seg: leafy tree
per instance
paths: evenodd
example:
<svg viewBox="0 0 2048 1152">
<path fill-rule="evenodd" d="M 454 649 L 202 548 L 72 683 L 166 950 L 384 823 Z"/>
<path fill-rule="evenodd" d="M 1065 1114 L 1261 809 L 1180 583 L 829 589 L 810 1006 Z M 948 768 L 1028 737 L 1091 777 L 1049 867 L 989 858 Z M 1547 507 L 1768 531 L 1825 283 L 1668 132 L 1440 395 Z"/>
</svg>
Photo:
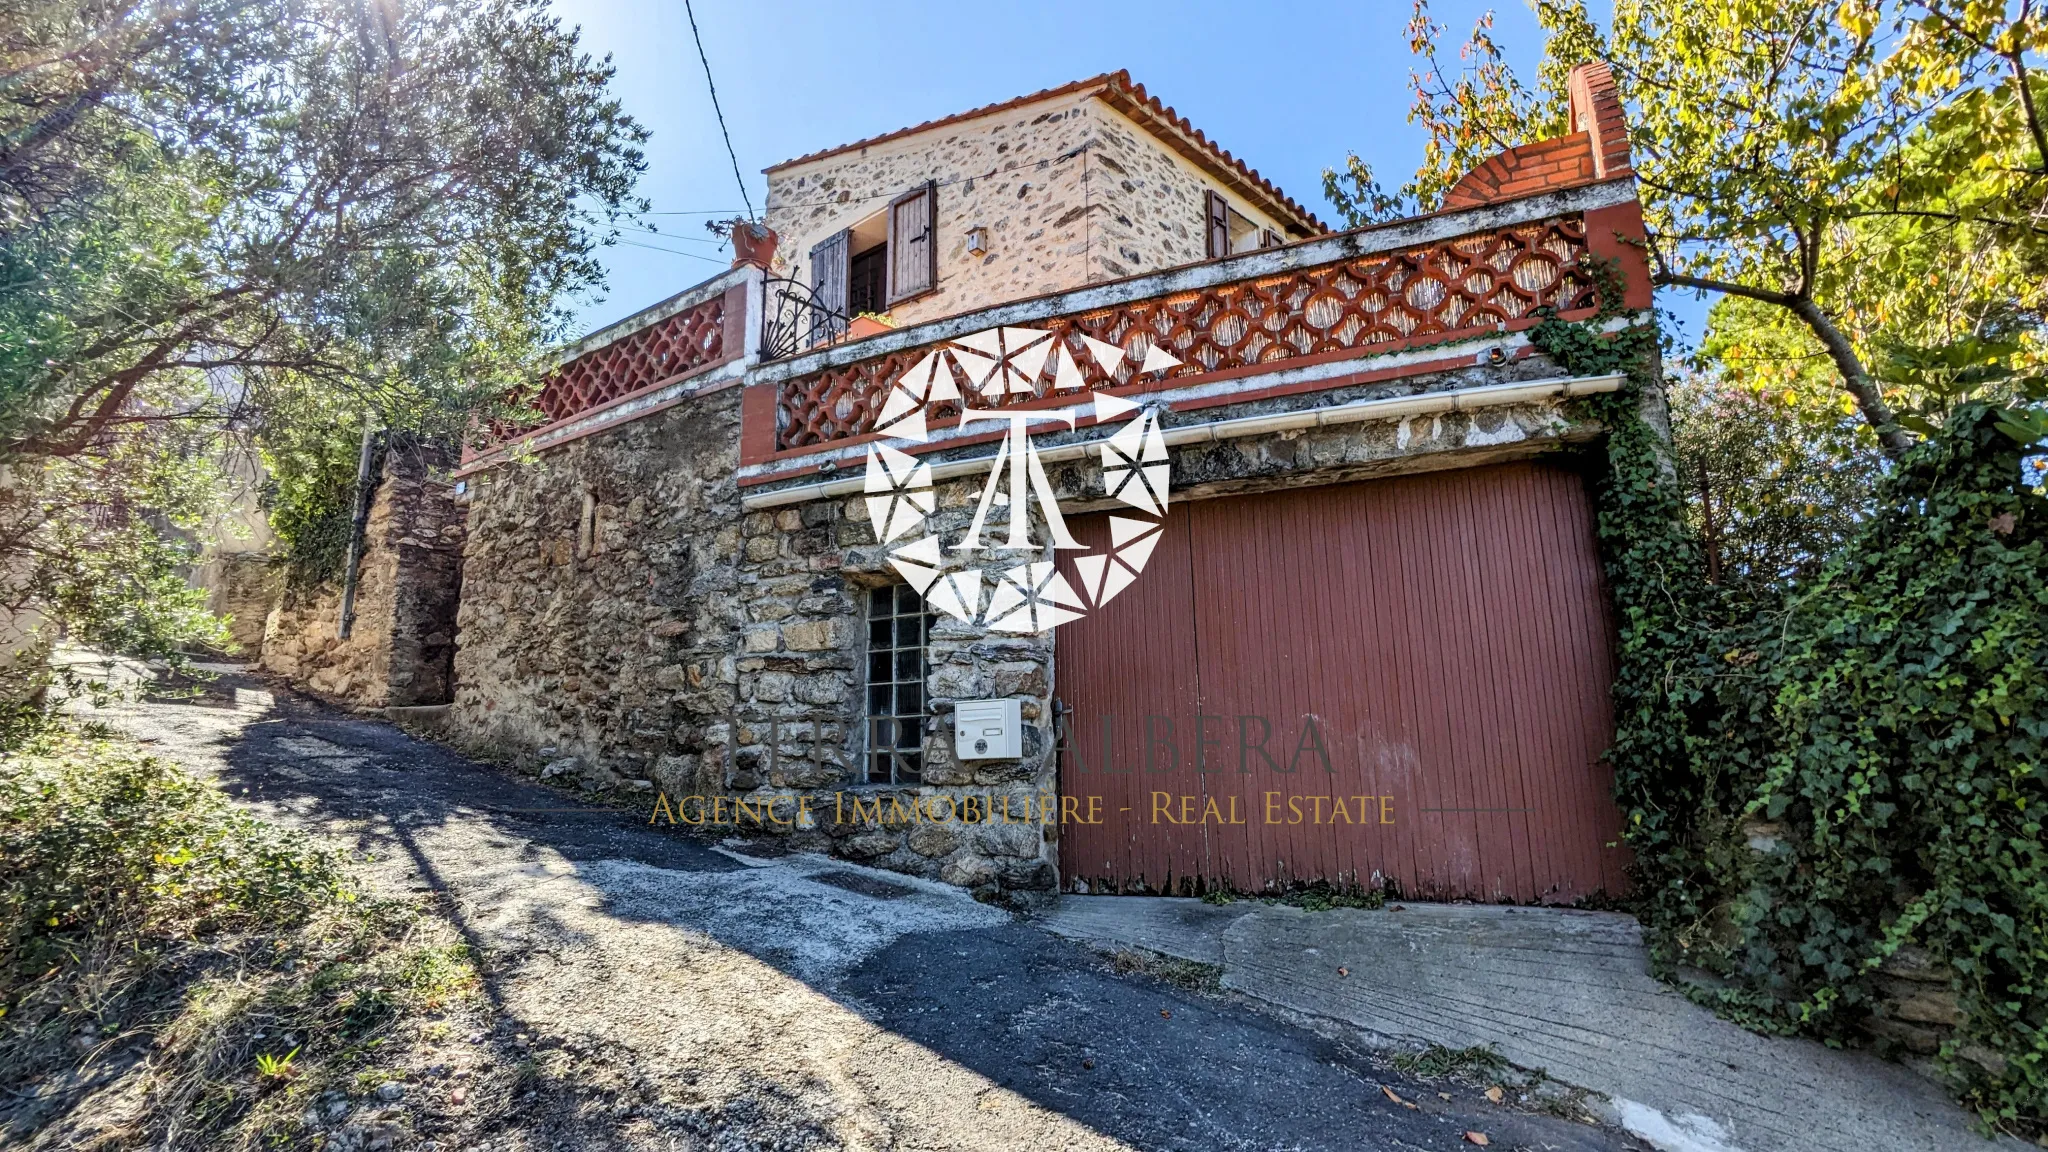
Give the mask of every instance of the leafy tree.
<svg viewBox="0 0 2048 1152">
<path fill-rule="evenodd" d="M 645 135 L 608 92 L 611 65 L 586 56 L 541 0 L 200 0 L 151 7 L 115 0 L 0 0 L 0 465 L 10 466 L 21 531 L 0 535 L 0 566 L 42 610 L 98 636 L 86 620 L 141 619 L 140 595 L 162 604 L 185 516 L 144 497 L 182 467 L 196 489 L 225 454 L 263 444 L 280 493 L 302 513 L 287 531 L 311 536 L 348 490 L 329 491 L 337 454 L 351 460 L 364 420 L 452 440 L 473 414 L 512 407 L 543 350 L 565 333 L 567 296 L 602 283 L 595 252 L 619 215 L 645 207 L 633 197 Z M 108 490 L 121 492 L 127 525 L 159 532 L 161 548 L 92 546 Z M 201 630 L 199 618 L 173 613 L 137 632 L 132 648 L 161 650 L 170 632 Z M 89 602 L 61 592 L 91 584 L 117 599 Z M 87 548 L 44 548 L 57 535 Z"/>
<path fill-rule="evenodd" d="M 1322 175 L 1325 196 L 1352 228 L 1435 210 L 1460 177 L 1497 153 L 1527 141 L 1558 136 L 1567 132 L 1568 78 L 1571 66 L 1598 55 L 1602 39 L 1581 6 L 1537 0 L 1538 15 L 1549 36 L 1535 93 L 1525 87 L 1511 69 L 1493 36 L 1494 13 L 1482 13 L 1458 53 L 1459 65 L 1447 68 L 1439 49 L 1447 29 L 1430 18 L 1427 0 L 1416 0 L 1407 30 L 1410 48 L 1423 66 L 1411 75 L 1412 100 L 1407 120 L 1422 126 L 1426 134 L 1423 160 L 1413 177 L 1394 192 L 1385 192 L 1370 168 L 1355 152 L 1347 156 L 1343 173 L 1327 168 Z"/>
<path fill-rule="evenodd" d="M 1806 332 L 1888 456 L 1898 457 L 1914 440 L 1890 394 L 1869 366 L 1888 342 L 1932 344 L 1923 330 L 1932 318 L 1982 337 L 1994 325 L 2039 330 L 2048 235 L 2048 169 L 2043 150 L 2048 87 L 2037 67 L 2048 41 L 2048 21 L 2030 0 L 2013 5 L 1967 0 L 1729 1 L 1709 14 L 1682 0 L 1618 0 L 1610 30 L 1601 34 L 1578 0 L 1533 0 L 1537 17 L 1550 36 L 1535 94 L 1512 77 L 1484 21 L 1463 50 L 1465 66 L 1448 74 L 1438 63 L 1440 31 L 1418 3 L 1414 46 L 1427 66 L 1416 74 L 1413 118 L 1431 134 L 1424 166 L 1399 194 L 1384 194 L 1360 161 L 1325 176 L 1334 203 L 1356 223 L 1402 211 L 1434 208 L 1458 176 L 1499 147 L 1555 133 L 1563 76 L 1581 59 L 1606 59 L 1627 104 L 1657 284 L 1718 292 L 1769 307 Z M 1929 310 L 1933 299 L 1973 302 L 1976 310 Z"/>
<path fill-rule="evenodd" d="M 313 387 L 351 393 L 389 419 L 443 419 L 516 391 L 534 357 L 565 322 L 560 296 L 600 281 L 589 222 L 628 210 L 644 134 L 606 93 L 610 67 L 590 60 L 535 0 L 416 1 L 390 5 L 270 4 L 261 15 L 281 22 L 274 51 L 231 79 L 261 95 L 219 102 L 257 105 L 229 127 L 203 134 L 129 130 L 128 163 L 109 179 L 152 182 L 163 190 L 154 226 L 124 237 L 149 259 L 67 286 L 57 331 L 0 382 L 18 420 L 4 449 L 9 456 L 60 455 L 81 450 L 110 426 L 139 417 L 127 401 L 144 380 L 184 372 L 246 374 L 256 390 Z M 50 130 L 52 148 L 122 117 L 111 97 L 91 124 Z M 137 93 L 125 102 L 148 107 L 156 93 Z"/>
<path fill-rule="evenodd" d="M 0 620 L 7 623 L 8 658 L 0 661 L 0 704 L 11 704 L 33 695 L 44 680 L 43 658 L 53 638 L 36 624 L 55 620 L 77 641 L 146 658 L 175 659 L 191 643 L 226 649 L 230 642 L 221 621 L 207 613 L 205 591 L 188 586 L 184 575 L 197 550 L 190 542 L 222 500 L 225 473 L 214 461 L 222 445 L 217 431 L 201 425 L 166 422 L 130 428 L 91 450 L 60 457 L 31 458 L 0 467 Z M 177 399 L 152 395 L 152 401 Z"/>
<path fill-rule="evenodd" d="M 166 145 L 203 142 L 234 127 L 264 104 L 242 80 L 279 51 L 280 37 L 304 16 L 297 10 L 255 0 L 185 0 L 176 4 L 142 4 L 127 0 L 0 0 L 0 197 L 0 239 L 34 224 L 53 209 L 99 192 L 130 148 L 145 138 Z"/>
<path fill-rule="evenodd" d="M 1770 348 L 1745 349 L 1740 373 L 1705 370 L 1684 371 L 1669 390 L 1674 453 L 1692 530 L 1703 546 L 1706 579 L 1757 603 L 1808 578 L 1853 535 L 1865 517 L 1870 494 L 1883 474 L 1882 459 L 1859 434 L 1860 417 L 1811 356 L 1802 352 L 1778 360 Z"/>
<path fill-rule="evenodd" d="M 291 586 L 304 589 L 314 588 L 341 574 L 354 524 L 356 483 L 361 445 L 361 418 L 348 407 L 347 398 L 305 394 L 292 397 L 290 406 L 274 405 L 260 413 L 257 435 L 267 478 L 259 500 L 278 543 L 277 557 Z"/>
</svg>

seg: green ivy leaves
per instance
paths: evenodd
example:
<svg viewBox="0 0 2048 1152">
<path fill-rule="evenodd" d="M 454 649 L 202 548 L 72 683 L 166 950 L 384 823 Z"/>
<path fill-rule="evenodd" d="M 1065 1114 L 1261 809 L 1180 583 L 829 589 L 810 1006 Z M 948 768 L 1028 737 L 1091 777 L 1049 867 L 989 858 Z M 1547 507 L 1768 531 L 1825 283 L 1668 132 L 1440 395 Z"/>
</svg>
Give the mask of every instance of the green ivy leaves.
<svg viewBox="0 0 2048 1152">
<path fill-rule="evenodd" d="M 2048 437 L 2038 382 L 1987 369 L 1985 349 L 1902 350 L 1888 370 L 1910 373 L 1953 406 L 1944 421 L 1920 413 L 1926 437 L 1882 483 L 1874 513 L 1812 579 L 1775 604 L 1736 599 L 1706 585 L 1660 440 L 1639 414 L 1656 369 L 1650 328 L 1601 333 L 1601 319 L 1580 325 L 1548 320 L 1531 333 L 1534 342 L 1571 373 L 1629 372 L 1630 388 L 1593 402 L 1609 432 L 1597 496 L 1604 563 L 1617 610 L 1616 738 L 1609 755 L 1636 865 L 1636 900 L 1661 972 L 1705 971 L 1717 985 L 1688 991 L 1749 1027 L 1843 1039 L 1857 1034 L 1884 993 L 1885 963 L 1913 944 L 1945 966 L 1962 1019 L 1938 1059 L 1989 1126 L 2036 1133 L 2048 1114 L 2048 847 L 2041 844 L 2042 812 L 2048 809 L 2048 503 L 2023 475 L 2022 458 Z M 2006 402 L 1971 398 L 1990 384 Z"/>
</svg>

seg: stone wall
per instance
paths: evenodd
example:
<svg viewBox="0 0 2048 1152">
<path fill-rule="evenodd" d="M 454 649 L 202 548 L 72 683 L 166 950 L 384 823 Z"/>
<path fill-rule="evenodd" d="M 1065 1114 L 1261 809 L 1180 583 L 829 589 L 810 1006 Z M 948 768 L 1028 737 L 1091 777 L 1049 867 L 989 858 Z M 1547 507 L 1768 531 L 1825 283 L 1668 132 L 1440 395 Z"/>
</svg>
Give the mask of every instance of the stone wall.
<svg viewBox="0 0 2048 1152">
<path fill-rule="evenodd" d="M 475 752 L 603 788 L 659 780 L 678 795 L 722 786 L 735 680 L 734 662 L 740 616 L 737 593 L 740 522 L 735 481 L 739 391 L 730 389 L 543 454 L 469 477 L 465 590 L 457 622 L 456 691 L 448 725 L 453 741 Z"/>
<path fill-rule="evenodd" d="M 1058 882 L 1058 824 L 1038 819 L 1058 785 L 1051 710 L 1055 673 L 1052 637 L 995 634 L 939 616 L 929 638 L 926 693 L 933 718 L 920 785 L 866 786 L 862 777 L 867 595 L 897 583 L 859 494 L 744 512 L 735 478 L 740 393 L 736 388 L 472 477 L 456 694 L 448 725 L 456 743 L 565 783 L 641 794 L 652 813 L 694 824 L 719 804 L 715 825 L 971 888 L 988 899 L 1049 890 Z M 1175 500 L 1480 463 L 1552 451 L 1599 434 L 1569 400 L 1334 426 L 1186 446 L 1172 457 Z M 1282 396 L 1172 416 L 1173 424 L 1555 376 L 1558 368 L 1540 356 L 1304 395 Z M 949 708 L 957 700 L 1015 697 L 1024 723 L 1024 756 L 1016 761 L 955 761 Z M 930 528 L 954 538 L 971 518 L 983 476 L 939 484 Z M 1091 459 L 1049 469 L 1063 508 L 1101 506 L 1101 468 Z"/>
<path fill-rule="evenodd" d="M 1948 966 L 1937 963 L 1924 948 L 1907 944 L 1880 965 L 1877 981 L 1877 996 L 1870 1013 L 1863 1021 L 1864 1031 L 1878 1041 L 1896 1046 L 1896 1052 L 1908 1066 L 1938 1083 L 1950 1083 L 1933 1060 L 1945 1044 L 1955 1040 L 1965 1021 L 1953 984 L 1954 974 Z M 1955 1045 L 1953 1056 L 1978 1066 L 1993 1077 L 2006 1075 L 2007 1059 L 1978 1042 L 1966 1041 Z"/>
<path fill-rule="evenodd" d="M 253 660 L 260 656 L 268 617 L 281 600 L 284 590 L 282 573 L 269 554 L 257 552 L 220 552 L 204 560 L 194 571 L 190 582 L 208 592 L 207 609 L 227 619 L 231 637 L 240 655 Z"/>
<path fill-rule="evenodd" d="M 930 646 L 933 698 L 1023 695 L 1029 756 L 1023 761 L 962 766 L 949 760 L 947 738 L 927 741 L 925 788 L 866 788 L 853 781 L 862 743 L 862 616 L 868 589 L 893 584 L 856 498 L 743 515 L 735 482 L 739 395 L 734 389 L 472 478 L 455 699 L 446 727 L 454 743 L 565 784 L 667 798 L 677 808 L 689 797 L 744 797 L 758 817 L 735 819 L 736 831 L 781 834 L 799 845 L 996 893 L 1050 888 L 1055 879 L 1047 833 L 1034 823 L 976 825 L 895 814 L 892 799 L 907 813 L 919 798 L 1008 796 L 1020 818 L 1030 797 L 1053 790 L 1053 764 L 1042 729 L 1049 706 L 1049 638 L 996 638 L 952 625 L 935 629 Z M 974 494 L 972 486 L 954 485 L 945 497 L 956 514 Z M 880 803 L 881 813 L 864 822 L 851 809 Z"/>
<path fill-rule="evenodd" d="M 901 326 L 1110 279 L 1206 259 L 1204 191 L 1215 185 L 1135 123 L 1091 96 L 1067 95 L 771 172 L 765 223 L 781 236 L 775 273 L 809 279 L 809 251 L 821 241 L 886 209 L 891 199 L 929 180 L 937 180 L 939 291 L 892 308 L 891 317 Z M 977 259 L 966 252 L 966 231 L 978 225 L 986 232 L 987 253 Z M 1279 224 L 1232 193 L 1231 204 L 1263 226 L 1282 231 Z"/>
<path fill-rule="evenodd" d="M 341 590 L 339 579 L 312 589 L 289 589 L 265 622 L 260 667 L 320 696 L 364 709 L 444 703 L 450 698 L 455 638 L 453 624 L 461 587 L 464 519 L 446 474 L 447 461 L 443 453 L 402 442 L 384 453 L 364 537 L 351 634 L 345 641 L 338 636 Z"/>
<path fill-rule="evenodd" d="M 926 694 L 938 722 L 923 743 L 921 784 L 873 787 L 858 783 L 863 743 L 867 595 L 900 584 L 870 528 L 864 502 L 857 497 L 747 514 L 744 520 L 741 577 L 745 626 L 738 660 L 737 739 L 730 790 L 769 798 L 808 794 L 816 816 L 807 824 L 799 817 L 787 831 L 799 843 L 883 867 L 976 889 L 981 896 L 1052 889 L 1056 882 L 1055 828 L 1033 816 L 1056 791 L 1056 767 L 1049 736 L 1052 637 L 998 635 L 938 616 L 929 637 Z M 1022 759 L 961 762 L 952 758 L 949 706 L 958 699 L 1017 697 L 1024 726 Z M 941 485 L 931 527 L 948 532 L 964 531 L 981 486 L 978 479 Z"/>
<path fill-rule="evenodd" d="M 1092 220 L 1085 282 L 1110 280 L 1207 260 L 1206 191 L 1221 189 L 1194 166 L 1123 115 L 1098 101 L 1089 101 L 1086 111 L 1088 119 L 1087 194 Z M 1285 227 L 1233 193 L 1223 192 L 1233 207 L 1256 223 L 1284 237 Z"/>
</svg>

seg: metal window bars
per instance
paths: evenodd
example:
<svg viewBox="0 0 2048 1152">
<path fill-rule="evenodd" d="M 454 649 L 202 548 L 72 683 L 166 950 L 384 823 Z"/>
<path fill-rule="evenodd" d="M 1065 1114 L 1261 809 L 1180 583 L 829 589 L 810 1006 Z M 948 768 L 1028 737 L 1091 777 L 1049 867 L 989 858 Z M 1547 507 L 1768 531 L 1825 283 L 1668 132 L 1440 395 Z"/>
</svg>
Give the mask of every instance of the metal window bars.
<svg viewBox="0 0 2048 1152">
<path fill-rule="evenodd" d="M 871 784 L 902 784 L 922 782 L 924 731 L 927 719 L 926 688 L 928 673 L 927 643 L 934 618 L 914 588 L 905 583 L 873 589 L 869 592 L 866 695 L 867 740 L 865 782 Z"/>
</svg>

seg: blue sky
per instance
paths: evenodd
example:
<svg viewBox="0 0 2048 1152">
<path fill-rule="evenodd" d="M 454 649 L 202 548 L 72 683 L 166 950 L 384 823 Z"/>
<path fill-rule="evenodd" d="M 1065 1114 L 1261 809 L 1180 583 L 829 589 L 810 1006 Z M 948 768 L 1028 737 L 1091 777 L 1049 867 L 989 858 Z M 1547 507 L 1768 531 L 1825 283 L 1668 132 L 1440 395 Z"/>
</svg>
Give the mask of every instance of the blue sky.
<svg viewBox="0 0 2048 1152">
<path fill-rule="evenodd" d="M 694 0 L 696 15 L 749 193 L 758 211 L 765 191 L 761 168 L 794 156 L 1117 68 L 1126 68 L 1155 95 L 1328 221 L 1333 217 L 1320 193 L 1320 172 L 1355 149 L 1392 185 L 1414 170 L 1424 137 L 1406 118 L 1411 57 L 1403 32 L 1410 10 L 1405 0 L 1259 5 L 1196 3 L 943 3 L 837 4 L 783 0 Z M 663 235 L 625 231 L 626 242 L 605 251 L 610 282 L 603 301 L 585 301 L 577 317 L 586 330 L 632 313 L 727 266 L 730 251 L 715 247 L 701 222 L 742 208 L 680 0 L 555 0 L 564 22 L 581 26 L 586 49 L 615 58 L 617 92 L 629 113 L 652 130 L 642 191 L 656 212 L 644 221 Z M 1508 0 L 1497 8 L 1496 34 L 1519 73 L 1532 81 L 1541 36 L 1525 6 Z M 1487 4 L 1438 0 L 1432 10 L 1454 46 Z"/>
</svg>

